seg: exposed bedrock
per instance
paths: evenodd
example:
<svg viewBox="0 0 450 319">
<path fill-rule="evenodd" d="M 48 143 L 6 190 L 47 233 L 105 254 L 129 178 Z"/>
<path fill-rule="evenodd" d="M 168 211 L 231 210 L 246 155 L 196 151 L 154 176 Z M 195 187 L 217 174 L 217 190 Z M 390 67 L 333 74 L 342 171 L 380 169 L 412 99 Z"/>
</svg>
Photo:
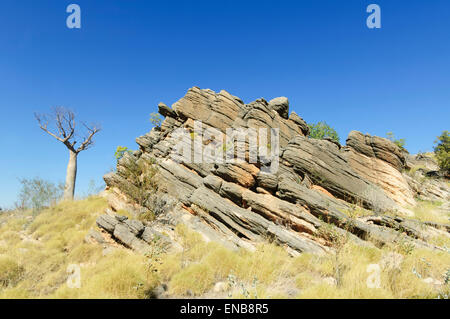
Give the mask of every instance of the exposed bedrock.
<svg viewBox="0 0 450 319">
<path fill-rule="evenodd" d="M 333 244 L 327 234 L 330 230 L 357 242 L 368 245 L 375 244 L 380 245 L 404 241 L 423 247 L 434 247 L 426 243 L 428 227 L 449 230 L 447 225 L 415 223 L 406 217 L 389 217 L 386 212 L 407 215 L 419 196 L 449 202 L 448 182 L 437 178 L 425 183 L 405 173 L 416 161 L 389 140 L 353 131 L 349 134 L 345 147 L 329 140 L 312 139 L 308 136 L 309 128 L 305 121 L 294 112 L 290 113 L 288 98 L 280 97 L 267 101 L 262 98 L 247 104 L 225 91 L 216 92 L 195 87 L 188 90 L 185 96 L 169 107 L 163 103 L 158 104 L 158 112 L 166 118 L 159 127 L 136 139 L 139 150 L 118 160 L 117 171 L 104 176 L 113 208 L 133 207 L 128 210 L 148 209 L 156 213 L 156 220 L 148 225 L 119 220 L 113 216 L 101 217 L 97 224 L 124 245 L 141 250 L 146 236 L 152 229 L 156 231 L 182 223 L 202 234 L 205 239 L 220 242 L 231 248 L 243 247 L 251 249 L 256 243 L 269 240 L 284 246 L 292 253 L 307 252 L 322 254 L 333 250 Z M 234 161 L 218 161 L 214 156 L 221 150 L 225 153 L 230 151 L 229 146 L 220 143 L 224 137 L 211 131 L 225 134 L 230 129 L 279 129 L 279 145 L 278 156 L 272 158 L 269 153 L 257 156 L 256 161 L 250 161 L 254 143 L 247 139 L 243 144 L 245 157 Z M 173 157 L 173 151 L 176 147 L 190 151 L 189 160 Z M 150 176 L 147 169 L 137 170 L 137 176 L 129 173 L 131 167 L 155 167 L 156 174 Z M 355 217 L 347 213 L 356 207 L 369 210 L 365 216 Z M 271 139 L 267 139 L 264 146 L 272 153 Z M 187 133 L 180 138 L 179 131 Z M 262 140 L 258 134 L 259 148 Z M 148 177 L 155 182 L 148 184 Z M 194 145 L 200 145 L 200 152 Z M 237 152 L 232 146 L 231 153 Z M 434 165 L 427 161 L 428 166 Z"/>
</svg>

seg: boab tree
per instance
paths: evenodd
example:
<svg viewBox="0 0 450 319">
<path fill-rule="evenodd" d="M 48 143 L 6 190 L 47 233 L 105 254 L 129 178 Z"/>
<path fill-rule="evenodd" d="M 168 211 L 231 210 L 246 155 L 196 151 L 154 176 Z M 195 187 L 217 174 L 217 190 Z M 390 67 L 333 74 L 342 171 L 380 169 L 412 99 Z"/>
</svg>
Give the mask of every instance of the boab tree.
<svg viewBox="0 0 450 319">
<path fill-rule="evenodd" d="M 77 168 L 77 157 L 79 153 L 87 149 L 93 145 L 93 136 L 101 130 L 99 126 L 82 124 L 85 129 L 85 135 L 83 135 L 81 144 L 77 148 L 76 146 L 78 142 L 76 138 L 80 136 L 75 129 L 75 116 L 73 112 L 63 107 L 59 107 L 53 109 L 51 114 L 45 114 L 43 115 L 35 113 L 35 116 L 41 129 L 57 140 L 64 144 L 69 151 L 69 160 L 67 168 L 66 178 L 63 199 L 67 200 L 71 200 L 74 198 Z M 53 122 L 56 129 L 52 132 L 49 127 L 49 121 Z"/>
</svg>

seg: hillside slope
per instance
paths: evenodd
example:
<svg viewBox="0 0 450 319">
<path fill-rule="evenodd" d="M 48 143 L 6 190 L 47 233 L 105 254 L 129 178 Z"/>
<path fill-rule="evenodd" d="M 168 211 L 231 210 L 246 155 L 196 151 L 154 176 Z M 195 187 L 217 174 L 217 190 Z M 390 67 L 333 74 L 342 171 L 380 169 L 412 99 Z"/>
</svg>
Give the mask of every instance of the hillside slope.
<svg viewBox="0 0 450 319">
<path fill-rule="evenodd" d="M 107 187 L 99 196 L 80 201 L 64 202 L 39 212 L 17 211 L 0 213 L 0 298 L 228 298 L 425 298 L 448 297 L 450 286 L 450 187 L 448 176 L 439 171 L 434 159 L 426 154 L 410 155 L 390 140 L 353 131 L 349 134 L 345 146 L 329 139 L 309 138 L 309 126 L 295 112 L 289 113 L 289 100 L 283 97 L 268 101 L 260 99 L 248 104 L 225 91 L 217 92 L 193 88 L 170 108 L 161 102 L 159 112 L 166 119 L 147 134 L 136 139 L 140 150 L 124 153 L 118 162 L 116 170 L 104 176 Z M 239 136 L 243 131 L 244 139 L 236 142 L 230 136 Z"/>
<path fill-rule="evenodd" d="M 118 244 L 95 224 L 95 220 L 104 210 L 108 211 L 107 204 L 103 198 L 93 197 L 87 200 L 65 203 L 46 209 L 36 216 L 28 212 L 8 212 L 0 215 L 0 298 L 200 298 L 204 297 L 239 298 L 432 298 L 448 296 L 450 286 L 444 282 L 449 278 L 450 253 L 443 251 L 412 247 L 404 243 L 387 245 L 382 248 L 362 246 L 342 238 L 335 246 L 335 254 L 320 255 L 309 253 L 303 253 L 296 257 L 290 256 L 285 249 L 274 244 L 257 244 L 254 252 L 244 249 L 232 250 L 214 242 L 205 242 L 201 235 L 189 230 L 185 225 L 178 225 L 175 230 L 175 237 L 180 246 L 180 251 L 161 251 L 156 242 L 150 246 L 152 253 L 143 255 Z M 369 288 L 367 283 L 372 272 L 368 272 L 374 264 L 380 267 L 379 288 Z M 449 247 L 450 240 L 448 235 L 436 234 L 429 239 L 436 244 Z M 79 267 L 79 287 L 71 285 L 75 267 Z M 102 243 L 92 240 L 93 234 L 100 234 Z M 422 207 L 428 211 L 430 207 Z"/>
</svg>

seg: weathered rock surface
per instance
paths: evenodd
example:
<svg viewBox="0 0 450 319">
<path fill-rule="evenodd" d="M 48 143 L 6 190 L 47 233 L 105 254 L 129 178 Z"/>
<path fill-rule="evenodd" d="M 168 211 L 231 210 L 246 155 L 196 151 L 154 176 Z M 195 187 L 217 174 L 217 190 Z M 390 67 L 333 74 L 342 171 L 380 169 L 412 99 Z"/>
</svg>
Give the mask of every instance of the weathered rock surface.
<svg viewBox="0 0 450 319">
<path fill-rule="evenodd" d="M 333 143 L 325 140 L 318 140 L 297 136 L 291 140 L 284 150 L 281 158 L 292 166 L 294 172 L 301 176 L 307 175 L 311 180 L 313 184 L 320 185 L 336 197 L 349 202 L 360 203 L 369 208 L 373 208 L 374 205 L 378 205 L 385 209 L 390 209 L 395 207 L 395 203 L 383 191 L 379 189 L 372 183 L 358 174 L 349 164 L 346 158 Z M 376 202 L 372 199 L 376 195 Z"/>
<path fill-rule="evenodd" d="M 330 227 L 339 234 L 362 244 L 385 244 L 407 241 L 422 247 L 434 247 L 426 243 L 426 228 L 447 226 L 417 223 L 404 218 L 387 217 L 384 212 L 406 212 L 405 206 L 415 206 L 415 197 L 423 197 L 449 202 L 448 183 L 437 178 L 424 183 L 404 172 L 420 159 L 432 168 L 427 159 L 412 158 L 389 140 L 352 131 L 348 137 L 346 147 L 330 140 L 309 139 L 309 128 L 305 121 L 294 112 L 289 114 L 289 100 L 281 96 L 268 102 L 262 98 L 247 104 L 225 91 L 215 92 L 194 87 L 188 90 L 186 95 L 170 107 L 160 102 L 158 112 L 166 117 L 161 126 L 136 139 L 140 150 L 126 155 L 119 161 L 116 173 L 110 173 L 104 176 L 112 207 L 131 207 L 138 212 L 136 193 L 143 194 L 136 183 L 125 175 L 129 163 L 140 163 L 157 166 L 157 194 L 150 192 L 143 208 L 157 212 L 157 220 L 149 225 L 107 214 L 98 218 L 97 224 L 121 243 L 133 249 L 144 251 L 150 242 L 164 233 L 166 242 L 176 246 L 176 236 L 172 236 L 174 227 L 181 223 L 198 232 L 208 241 L 217 241 L 232 249 L 243 247 L 253 250 L 255 243 L 271 240 L 285 246 L 293 255 L 300 252 L 328 253 L 333 245 L 325 231 Z M 209 133 L 212 129 L 225 134 L 228 128 L 279 129 L 279 156 L 274 158 L 267 154 L 250 163 L 250 156 L 256 147 L 248 140 L 244 143 L 245 161 L 219 162 L 211 160 L 217 149 L 222 149 L 221 141 Z M 352 217 L 347 213 L 356 205 L 373 211 L 373 215 L 357 218 Z M 175 146 L 192 151 L 189 160 L 174 157 L 172 152 Z M 279 164 L 275 172 L 266 169 L 275 162 Z M 180 130 L 188 132 L 182 139 L 174 133 Z M 196 142 L 202 146 L 202 152 L 197 152 L 194 146 Z M 202 121 L 200 134 L 196 127 L 196 121 Z M 206 148 L 215 152 L 203 152 Z M 270 144 L 270 139 L 264 142 Z"/>
<path fill-rule="evenodd" d="M 149 244 L 157 244 L 164 249 L 168 249 L 171 244 L 171 240 L 154 229 L 144 226 L 142 222 L 112 213 L 102 215 L 96 220 L 97 226 L 113 236 L 113 238 L 125 246 L 144 254 L 149 252 L 150 248 Z M 97 241 L 101 243 L 99 235 L 91 231 L 88 235 Z"/>
<path fill-rule="evenodd" d="M 356 131 L 352 131 L 349 135 L 347 141 L 348 150 L 347 155 L 347 159 L 352 169 L 365 179 L 377 185 L 383 189 L 389 197 L 402 206 L 415 204 L 414 192 L 410 187 L 407 181 L 401 174 L 406 165 L 405 153 L 396 145 L 387 139 L 374 136 L 366 135 Z M 373 200 L 378 202 L 378 196 Z"/>
<path fill-rule="evenodd" d="M 430 156 L 425 155 L 427 154 L 416 154 L 418 155 L 405 154 L 406 165 L 405 163 L 405 165 L 407 169 L 419 168 L 423 169 L 427 171 L 437 171 L 440 169 L 438 164 L 435 159 L 434 159 Z"/>
<path fill-rule="evenodd" d="M 346 142 L 347 146 L 359 153 L 365 155 L 369 157 L 377 158 L 388 163 L 398 170 L 401 170 L 405 165 L 405 157 L 401 149 L 395 144 L 388 139 L 375 136 L 365 135 L 360 132 L 356 131 L 352 131 L 349 135 Z"/>
<path fill-rule="evenodd" d="M 424 170 L 418 170 L 416 171 L 411 171 L 409 174 L 404 172 L 403 177 L 407 182 L 410 188 L 417 196 L 423 200 L 433 201 L 437 201 L 450 202 L 450 185 L 441 178 L 435 178 L 427 176 Z"/>
<path fill-rule="evenodd" d="M 269 103 L 268 107 L 272 110 L 276 111 L 282 118 L 287 119 L 289 118 L 289 102 L 287 98 L 285 97 L 277 97 L 279 98 L 272 99 Z"/>
</svg>

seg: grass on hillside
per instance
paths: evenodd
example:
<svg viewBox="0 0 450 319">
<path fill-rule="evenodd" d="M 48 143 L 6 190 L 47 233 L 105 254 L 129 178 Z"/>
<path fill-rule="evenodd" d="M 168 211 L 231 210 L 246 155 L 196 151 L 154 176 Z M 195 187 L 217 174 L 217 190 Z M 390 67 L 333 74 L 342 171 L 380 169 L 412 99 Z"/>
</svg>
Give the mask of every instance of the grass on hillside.
<svg viewBox="0 0 450 319">
<path fill-rule="evenodd" d="M 406 218 L 423 222 L 431 222 L 449 224 L 450 220 L 450 211 L 448 210 L 441 209 L 443 202 L 418 200 L 416 206 L 410 208 L 410 209 L 414 216 L 409 216 Z M 349 209 L 342 209 L 341 212 L 345 214 L 351 218 L 358 218 L 373 215 L 372 211 L 364 209 L 357 205 L 349 205 Z M 385 211 L 384 214 L 392 216 L 399 216 L 399 213 L 396 211 Z M 400 215 L 401 217 L 405 217 L 404 215 Z"/>
<path fill-rule="evenodd" d="M 246 251 L 232 252 L 215 243 L 204 243 L 199 235 L 189 231 L 183 226 L 179 226 L 178 231 L 184 239 L 185 250 L 177 255 L 166 256 L 161 268 L 162 279 L 167 282 L 171 293 L 182 297 L 188 290 L 199 297 L 210 291 L 216 283 L 222 281 L 233 287 L 230 296 L 238 298 L 246 297 L 253 298 L 421 298 L 434 298 L 440 293 L 448 293 L 448 285 L 438 289 L 422 280 L 430 277 L 441 281 L 445 280 L 445 274 L 450 266 L 450 256 L 449 252 L 418 249 L 406 250 L 399 246 L 386 247 L 382 249 L 374 247 L 363 247 L 348 241 L 338 248 L 336 255 L 320 256 L 304 253 L 294 258 L 290 257 L 283 248 L 270 244 L 261 244 L 255 252 Z M 367 267 L 372 264 L 380 265 L 380 288 L 368 288 L 367 283 L 370 273 Z M 450 245 L 450 237 L 446 238 L 445 245 Z M 392 259 L 397 259 L 397 264 L 393 265 Z M 337 284 L 330 284 L 331 277 Z M 234 278 L 230 284 L 230 274 Z"/>
<path fill-rule="evenodd" d="M 144 298 L 154 283 L 151 279 L 147 278 L 145 257 L 133 253 L 125 249 L 118 249 L 107 256 L 103 256 L 101 246 L 84 242 L 84 238 L 90 228 L 94 227 L 96 218 L 107 207 L 105 199 L 92 197 L 87 200 L 63 203 L 43 211 L 34 220 L 30 220 L 31 213 L 16 219 L 12 218 L 0 227 L 0 270 L 6 268 L 7 272 L 1 271 L 7 279 L 0 278 L 0 298 Z M 69 276 L 68 267 L 72 264 L 80 265 L 81 273 L 81 289 L 70 289 L 66 283 Z"/>
<path fill-rule="evenodd" d="M 197 296 L 245 298 L 434 298 L 439 295 L 448 296 L 449 284 L 435 286 L 422 280 L 430 277 L 444 283 L 450 264 L 450 253 L 443 251 L 433 251 L 418 249 L 405 249 L 401 245 L 381 248 L 358 246 L 350 242 L 343 242 L 337 249 L 337 253 L 321 257 L 305 253 L 293 258 L 282 248 L 273 244 L 260 244 L 254 252 L 243 250 L 231 251 L 216 243 L 205 243 L 200 235 L 189 230 L 183 225 L 179 225 L 176 230 L 184 250 L 177 253 L 160 255 L 157 262 L 123 248 L 117 248 L 105 256 L 101 245 L 84 242 L 84 238 L 90 228 L 95 228 L 95 220 L 106 207 L 105 199 L 93 197 L 86 200 L 63 203 L 43 211 L 35 218 L 30 212 L 16 213 L 0 220 L 0 298 L 147 298 L 151 296 L 153 288 L 162 283 L 168 284 L 168 295 L 178 297 Z M 73 263 L 81 266 L 81 288 L 71 288 L 66 284 L 69 276 L 68 267 Z M 378 271 L 377 264 L 379 268 L 379 288 L 368 288 L 367 281 Z M 443 246 L 450 247 L 449 235 L 434 238 Z M 217 283 L 222 283 L 222 292 L 213 291 Z"/>
<path fill-rule="evenodd" d="M 424 222 L 430 222 L 443 223 L 448 224 L 450 221 L 450 211 L 446 210 L 440 209 L 443 203 L 441 202 L 418 201 L 417 205 L 413 208 L 414 215 L 414 219 Z"/>
</svg>

